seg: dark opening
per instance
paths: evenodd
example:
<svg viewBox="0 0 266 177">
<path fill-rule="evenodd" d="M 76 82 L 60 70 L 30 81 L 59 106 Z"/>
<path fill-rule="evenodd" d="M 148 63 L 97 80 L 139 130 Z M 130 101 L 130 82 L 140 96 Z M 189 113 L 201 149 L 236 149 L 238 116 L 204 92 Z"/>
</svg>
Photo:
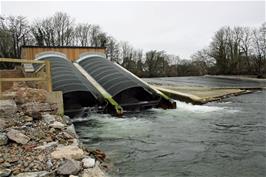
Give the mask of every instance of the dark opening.
<svg viewBox="0 0 266 177">
<path fill-rule="evenodd" d="M 153 95 L 146 91 L 144 88 L 140 87 L 135 87 L 123 91 L 116 95 L 114 98 L 125 110 L 137 110 L 148 109 L 153 107 L 157 105 L 159 101 L 160 97 L 158 96 Z"/>
<path fill-rule="evenodd" d="M 92 107 L 96 105 L 97 104 L 97 100 L 95 98 L 90 92 L 81 91 L 77 91 L 75 92 L 71 92 L 63 94 L 63 97 L 65 114 L 71 117 L 73 117 L 76 115 L 80 114 L 80 113 L 83 109 L 84 108 L 88 107 Z"/>
</svg>

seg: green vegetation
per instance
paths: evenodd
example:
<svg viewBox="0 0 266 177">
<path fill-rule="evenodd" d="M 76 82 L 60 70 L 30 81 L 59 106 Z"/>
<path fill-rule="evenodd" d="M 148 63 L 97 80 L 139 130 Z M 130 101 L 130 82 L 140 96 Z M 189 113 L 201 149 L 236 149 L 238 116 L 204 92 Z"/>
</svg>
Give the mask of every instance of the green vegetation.
<svg viewBox="0 0 266 177">
<path fill-rule="evenodd" d="M 168 54 L 164 51 L 151 50 L 144 53 L 142 49 L 135 49 L 127 42 L 119 42 L 113 37 L 101 30 L 100 26 L 86 23 L 74 23 L 75 20 L 65 13 L 59 12 L 52 16 L 29 23 L 26 17 L 18 16 L 0 17 L 0 57 L 20 58 L 21 46 L 25 45 L 48 46 L 81 46 L 106 47 L 107 51 L 107 58 L 112 61 L 116 62 L 135 74 L 141 77 L 185 76 L 211 74 L 256 74 L 260 77 L 266 74 L 266 23 L 262 24 L 260 28 L 240 27 L 223 27 L 217 31 L 208 47 L 197 52 L 191 56 L 191 59 L 182 59 L 177 56 Z M 8 68 L 12 66 L 6 65 L 0 64 L 0 68 Z"/>
</svg>

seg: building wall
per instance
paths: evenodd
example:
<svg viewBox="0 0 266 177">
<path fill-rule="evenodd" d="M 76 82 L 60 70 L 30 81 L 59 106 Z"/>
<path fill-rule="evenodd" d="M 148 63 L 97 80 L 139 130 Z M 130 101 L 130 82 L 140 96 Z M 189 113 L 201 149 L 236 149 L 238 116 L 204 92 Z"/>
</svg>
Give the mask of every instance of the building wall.
<svg viewBox="0 0 266 177">
<path fill-rule="evenodd" d="M 21 52 L 21 58 L 24 59 L 34 60 L 37 56 L 39 54 L 43 52 L 51 52 L 49 51 L 55 52 L 59 52 L 65 54 L 69 60 L 73 61 L 79 58 L 81 54 L 88 53 L 95 53 L 105 55 L 106 53 L 106 52 L 105 48 L 86 47 L 43 47 L 29 46 L 25 46 L 27 47 L 22 47 Z"/>
</svg>

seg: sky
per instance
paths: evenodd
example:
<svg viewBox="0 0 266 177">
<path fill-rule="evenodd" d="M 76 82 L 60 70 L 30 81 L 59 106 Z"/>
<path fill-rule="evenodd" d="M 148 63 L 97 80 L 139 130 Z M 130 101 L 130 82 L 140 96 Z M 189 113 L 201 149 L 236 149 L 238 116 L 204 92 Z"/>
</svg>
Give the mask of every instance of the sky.
<svg viewBox="0 0 266 177">
<path fill-rule="evenodd" d="M 75 19 L 76 23 L 86 22 L 92 24 L 97 24 L 101 26 L 103 31 L 120 41 L 128 41 L 134 48 L 146 51 L 151 50 L 164 50 L 169 54 L 177 55 L 184 59 L 188 58 L 198 50 L 208 46 L 215 32 L 224 26 L 242 26 L 259 27 L 265 20 L 265 1 L 172 1 L 105 1 L 37 1 L 6 1 L 0 0 L 0 14 L 5 16 L 12 15 L 19 15 L 26 16 L 31 21 L 40 18 L 51 16 L 56 12 L 60 11 L 65 12 Z"/>
</svg>

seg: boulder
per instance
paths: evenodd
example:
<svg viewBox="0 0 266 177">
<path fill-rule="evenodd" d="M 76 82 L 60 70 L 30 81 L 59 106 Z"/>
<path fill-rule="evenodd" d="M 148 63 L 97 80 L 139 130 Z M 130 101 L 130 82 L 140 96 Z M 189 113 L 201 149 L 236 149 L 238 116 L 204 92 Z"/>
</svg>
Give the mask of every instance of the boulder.
<svg viewBox="0 0 266 177">
<path fill-rule="evenodd" d="M 0 169 L 0 177 L 7 177 L 11 174 L 11 170 L 9 169 Z"/>
<path fill-rule="evenodd" d="M 68 160 L 64 161 L 62 165 L 57 169 L 57 173 L 61 175 L 70 175 L 74 174 L 72 175 L 78 174 L 78 173 L 81 169 L 81 167 L 80 162 L 72 159 L 66 159 Z"/>
<path fill-rule="evenodd" d="M 8 121 L 6 119 L 0 118 L 0 129 L 3 129 L 7 127 L 8 125 Z M 0 114 L 1 114 L 1 113 L 0 112 Z"/>
<path fill-rule="evenodd" d="M 5 145 L 8 143 L 8 138 L 5 133 L 1 133 L 0 131 L 0 146 Z"/>
<path fill-rule="evenodd" d="M 96 166 L 93 168 L 89 168 L 84 170 L 81 176 L 82 177 L 106 177 L 105 173 L 98 167 L 100 166 Z"/>
<path fill-rule="evenodd" d="M 0 115 L 11 115 L 17 112 L 17 106 L 14 100 L 0 100 Z"/>
<path fill-rule="evenodd" d="M 15 176 L 16 177 L 52 177 L 56 176 L 52 173 L 50 173 L 46 171 L 41 171 L 37 172 L 29 172 L 21 173 Z"/>
<path fill-rule="evenodd" d="M 56 121 L 54 122 L 48 126 L 56 129 L 63 129 L 65 126 L 63 123 Z"/>
<path fill-rule="evenodd" d="M 42 115 L 42 117 L 45 123 L 50 124 L 54 122 L 55 122 L 55 116 L 47 113 L 46 113 Z"/>
<path fill-rule="evenodd" d="M 79 146 L 79 140 L 77 139 L 73 139 L 72 142 L 71 146 Z"/>
<path fill-rule="evenodd" d="M 69 134 L 73 136 L 75 138 L 79 137 L 77 135 L 73 124 L 72 124 L 68 126 L 65 131 Z"/>
<path fill-rule="evenodd" d="M 55 106 L 48 103 L 43 103 L 31 102 L 27 102 L 29 103 L 22 104 L 21 107 L 22 109 L 25 113 L 26 114 L 30 116 L 33 116 L 31 115 L 35 113 L 33 112 L 52 112 L 56 111 L 56 107 Z"/>
<path fill-rule="evenodd" d="M 62 118 L 65 124 L 66 123 L 67 125 L 71 125 L 72 123 L 72 122 L 69 116 L 64 115 Z"/>
<path fill-rule="evenodd" d="M 47 143 L 41 146 L 36 147 L 33 149 L 42 149 L 40 150 L 50 149 L 57 146 L 58 144 L 58 142 L 49 142 L 51 143 Z"/>
<path fill-rule="evenodd" d="M 14 141 L 20 144 L 27 144 L 30 140 L 30 138 L 19 131 L 14 129 L 10 129 L 7 134 L 7 136 L 9 139 Z"/>
<path fill-rule="evenodd" d="M 66 132 L 62 132 L 58 135 L 62 136 L 64 139 L 73 139 L 73 136 Z"/>
<path fill-rule="evenodd" d="M 30 122 L 34 120 L 33 119 L 31 116 L 23 116 L 23 118 L 26 122 Z"/>
<path fill-rule="evenodd" d="M 69 159 L 76 159 L 74 160 L 82 159 L 84 155 L 84 151 L 77 146 L 75 146 L 69 145 L 71 146 L 67 146 L 57 147 L 56 150 L 51 153 L 51 157 L 55 159 L 60 159 L 64 158 Z"/>
<path fill-rule="evenodd" d="M 91 168 L 95 166 L 95 162 L 96 162 L 94 158 L 89 157 L 85 157 L 82 161 L 84 169 L 85 168 Z"/>
<path fill-rule="evenodd" d="M 48 98 L 48 93 L 47 91 L 43 89 L 39 89 L 29 88 L 22 87 L 17 89 L 16 92 L 15 98 L 16 102 L 22 104 L 28 102 L 37 102 L 41 103 L 46 102 L 47 96 Z"/>
</svg>

